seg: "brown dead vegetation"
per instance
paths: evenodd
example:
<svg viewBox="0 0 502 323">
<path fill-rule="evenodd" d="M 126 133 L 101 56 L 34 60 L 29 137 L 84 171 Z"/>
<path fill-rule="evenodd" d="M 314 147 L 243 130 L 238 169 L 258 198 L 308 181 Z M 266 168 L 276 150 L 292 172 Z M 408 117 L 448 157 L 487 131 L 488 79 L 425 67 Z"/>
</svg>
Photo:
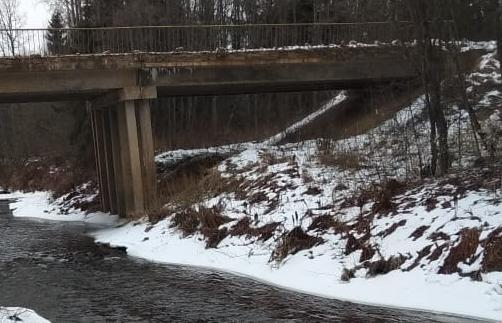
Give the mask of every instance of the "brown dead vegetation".
<svg viewBox="0 0 502 323">
<path fill-rule="evenodd" d="M 261 241 L 266 241 L 272 238 L 277 228 L 279 227 L 280 223 L 276 222 L 270 223 L 260 227 L 251 227 L 251 219 L 248 217 L 244 217 L 235 225 L 230 229 L 229 234 L 232 236 L 244 236 L 248 238 L 256 238 Z"/>
<path fill-rule="evenodd" d="M 324 152 L 318 155 L 319 162 L 323 165 L 330 167 L 337 167 L 343 170 L 358 170 L 362 168 L 363 158 L 360 154 L 353 152 L 342 152 L 335 151 L 331 152 Z"/>
<path fill-rule="evenodd" d="M 479 241 L 480 233 L 479 229 L 465 229 L 460 232 L 460 241 L 455 247 L 451 248 L 450 252 L 439 271 L 440 274 L 451 274 L 459 272 L 458 263 L 468 262 L 474 256 L 477 249 L 479 245 Z"/>
<path fill-rule="evenodd" d="M 312 248 L 325 242 L 322 238 L 318 237 L 311 236 L 304 232 L 301 227 L 296 227 L 291 231 L 283 235 L 280 240 L 277 246 L 273 252 L 271 256 L 270 261 L 275 261 L 279 263 L 286 259 L 289 255 L 293 255 L 297 253 L 302 250 L 307 250 Z"/>
<path fill-rule="evenodd" d="M 394 233 L 398 228 L 406 225 L 407 221 L 405 220 L 401 220 L 400 222 L 392 224 L 390 227 L 378 234 L 380 236 L 384 238 Z"/>
<path fill-rule="evenodd" d="M 404 270 L 409 271 L 410 271 L 414 269 L 420 265 L 421 260 L 430 254 L 432 249 L 433 245 L 430 245 L 425 247 L 420 251 L 419 251 L 415 260 L 413 264 Z"/>
<path fill-rule="evenodd" d="M 374 202 L 371 212 L 371 214 L 375 215 L 379 213 L 382 216 L 396 210 L 397 204 L 392 200 L 397 196 L 402 194 L 411 187 L 411 186 L 390 178 L 382 184 L 374 184 L 367 188 L 362 188 L 350 198 L 346 199 L 340 207 L 345 208 L 356 206 L 361 208 L 365 205 L 371 202 Z"/>
<path fill-rule="evenodd" d="M 172 166 L 171 169 L 165 170 L 159 175 L 158 188 L 160 204 L 168 203 L 182 207 L 187 208 L 201 201 L 205 197 L 225 191 L 229 185 L 233 184 L 233 181 L 223 178 L 213 167 L 223 160 L 225 156 L 217 155 L 204 155 L 190 158 Z"/>
<path fill-rule="evenodd" d="M 485 249 L 484 252 L 483 264 L 482 264 L 484 272 L 502 271 L 502 228 L 497 228 L 499 229 L 494 230 L 483 243 Z"/>
<path fill-rule="evenodd" d="M 175 227 L 181 231 L 185 237 L 193 235 L 197 232 L 201 232 L 206 239 L 206 248 L 216 248 L 221 241 L 229 234 L 227 228 L 219 229 L 221 226 L 231 221 L 231 219 L 221 215 L 221 210 L 219 207 L 207 208 L 200 206 L 197 208 L 191 208 L 174 214 L 173 219 L 172 227 Z"/>
<path fill-rule="evenodd" d="M 71 208 L 80 209 L 87 212 L 92 212 L 100 209 L 99 197 L 89 201 L 83 194 L 91 195 L 97 193 L 97 185 L 95 181 L 95 173 L 88 167 L 82 167 L 78 161 L 64 160 L 57 158 L 40 158 L 38 159 L 23 161 L 13 161 L 0 165 L 0 183 L 2 187 L 11 190 L 18 190 L 27 192 L 42 191 L 48 191 L 52 192 L 52 198 L 56 199 L 61 197 L 67 195 L 63 202 L 63 213 Z M 80 187 L 85 183 L 89 183 L 83 191 Z"/>
<path fill-rule="evenodd" d="M 377 252 L 374 248 L 374 247 L 368 244 L 367 244 L 363 246 L 362 246 L 360 259 L 359 262 L 361 263 L 371 260 L 376 253 Z"/>
<path fill-rule="evenodd" d="M 259 155 L 262 165 L 272 166 L 275 165 L 287 163 L 294 163 L 294 158 L 291 156 L 280 156 L 271 152 L 261 151 Z"/>
<path fill-rule="evenodd" d="M 449 241 L 451 238 L 449 235 L 441 231 L 436 231 L 438 232 L 433 232 L 433 233 L 429 235 L 428 239 L 432 241 L 437 241 L 441 240 L 445 241 Z"/>
<path fill-rule="evenodd" d="M 54 197 L 57 198 L 74 190 L 84 183 L 91 181 L 94 177 L 92 171 L 87 170 L 83 170 L 75 163 L 68 161 L 53 159 L 41 159 L 36 160 L 20 161 L 0 166 L 2 170 L 0 173 L 0 181 L 6 188 L 14 190 L 21 190 L 30 192 L 35 191 L 50 191 L 54 193 Z"/>
<path fill-rule="evenodd" d="M 305 192 L 302 194 L 305 195 L 316 196 L 322 194 L 322 189 L 317 186 L 309 186 Z"/>
<path fill-rule="evenodd" d="M 415 241 L 422 237 L 426 231 L 431 227 L 429 226 L 421 226 L 415 230 L 410 236 L 409 238 L 413 238 L 414 242 Z"/>
<path fill-rule="evenodd" d="M 345 223 L 340 221 L 335 216 L 328 214 L 324 214 L 326 215 L 322 215 L 314 217 L 312 221 L 307 230 L 308 231 L 320 232 L 324 233 L 332 229 L 336 234 L 347 232 L 350 228 Z"/>
<path fill-rule="evenodd" d="M 436 245 L 436 249 L 427 257 L 427 260 L 431 262 L 436 261 L 441 257 L 444 251 L 448 249 L 449 245 L 448 243 L 445 243 L 441 245 L 440 246 Z"/>
<path fill-rule="evenodd" d="M 374 195 L 374 199 L 375 203 L 372 209 L 374 214 L 381 213 L 387 213 L 395 210 L 397 206 L 393 201 L 393 198 L 405 192 L 407 188 L 405 184 L 393 179 L 387 181 L 382 185 L 376 189 Z"/>
<path fill-rule="evenodd" d="M 368 240 L 369 242 L 370 235 L 368 234 L 359 239 L 355 238 L 356 237 L 352 234 L 350 232 L 347 236 L 347 240 L 345 250 L 345 255 L 349 255 L 358 250 L 365 250 L 366 248 L 366 253 L 367 255 L 370 247 L 368 244 Z M 365 257 L 360 257 L 363 258 Z"/>
<path fill-rule="evenodd" d="M 381 259 L 377 261 L 373 262 L 367 262 L 365 265 L 368 271 L 367 274 L 368 277 L 375 277 L 379 275 L 384 275 L 390 272 L 398 269 L 405 263 L 406 259 L 404 256 L 400 255 L 401 256 L 392 256 L 387 259 Z"/>
</svg>

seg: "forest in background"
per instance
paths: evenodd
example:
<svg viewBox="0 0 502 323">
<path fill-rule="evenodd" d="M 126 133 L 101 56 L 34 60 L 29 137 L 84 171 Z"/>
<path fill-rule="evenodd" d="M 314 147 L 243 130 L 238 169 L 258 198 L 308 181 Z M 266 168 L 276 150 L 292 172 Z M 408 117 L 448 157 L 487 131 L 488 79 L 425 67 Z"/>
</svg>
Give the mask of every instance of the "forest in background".
<svg viewBox="0 0 502 323">
<path fill-rule="evenodd" d="M 64 25 L 71 27 L 138 26 L 217 24 L 221 25 L 234 24 L 278 24 L 282 23 L 345 22 L 408 21 L 412 20 L 411 6 L 414 1 L 406 0 L 125 0 L 47 0 L 55 11 L 60 13 L 64 18 Z M 494 37 L 494 22 L 497 17 L 499 0 L 447 0 L 443 1 L 425 0 L 429 13 L 442 18 L 456 20 L 460 34 L 473 39 L 485 39 Z"/>
</svg>

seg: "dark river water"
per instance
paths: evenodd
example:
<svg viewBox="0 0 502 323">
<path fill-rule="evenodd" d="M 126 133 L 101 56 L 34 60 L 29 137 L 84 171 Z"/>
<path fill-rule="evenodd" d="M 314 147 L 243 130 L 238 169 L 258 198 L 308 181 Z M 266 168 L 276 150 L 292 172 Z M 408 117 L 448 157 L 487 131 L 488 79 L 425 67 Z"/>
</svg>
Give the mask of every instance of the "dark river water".
<svg viewBox="0 0 502 323">
<path fill-rule="evenodd" d="M 119 251 L 96 245 L 85 233 L 96 228 L 79 224 L 57 223 L 12 218 L 7 201 L 0 201 L 0 306 L 18 306 L 34 309 L 41 315 L 55 323 L 88 322 L 473 322 L 453 317 L 424 313 L 380 308 L 360 305 L 315 297 L 287 291 L 228 274 L 206 270 L 153 264 L 128 257 Z"/>
</svg>

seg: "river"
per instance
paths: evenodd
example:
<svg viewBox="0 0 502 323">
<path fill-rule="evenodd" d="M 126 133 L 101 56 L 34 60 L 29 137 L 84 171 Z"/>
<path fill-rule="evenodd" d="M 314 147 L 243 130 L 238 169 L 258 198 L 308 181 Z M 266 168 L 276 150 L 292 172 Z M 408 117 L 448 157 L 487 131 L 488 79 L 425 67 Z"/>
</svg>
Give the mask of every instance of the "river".
<svg viewBox="0 0 502 323">
<path fill-rule="evenodd" d="M 0 201 L 0 306 L 19 306 L 33 309 L 54 323 L 93 322 L 473 322 L 450 316 L 383 308 L 355 304 L 310 296 L 273 287 L 248 279 L 224 273 L 207 270 L 168 265 L 159 265 L 128 257 L 124 252 L 97 245 L 86 233 L 97 228 L 83 224 L 51 222 L 14 218 L 9 210 L 8 201 Z"/>
</svg>

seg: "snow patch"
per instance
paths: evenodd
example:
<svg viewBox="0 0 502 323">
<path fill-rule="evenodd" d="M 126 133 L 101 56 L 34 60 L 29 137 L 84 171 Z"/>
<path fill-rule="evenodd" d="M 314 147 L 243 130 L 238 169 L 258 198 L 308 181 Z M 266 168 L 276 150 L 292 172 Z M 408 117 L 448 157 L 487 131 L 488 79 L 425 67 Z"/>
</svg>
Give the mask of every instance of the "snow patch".
<svg viewBox="0 0 502 323">
<path fill-rule="evenodd" d="M 0 323 L 17 323 L 21 322 L 28 323 L 51 323 L 47 320 L 38 315 L 35 311 L 23 308 L 15 307 L 0 307 Z"/>
<path fill-rule="evenodd" d="M 47 192 L 24 193 L 20 192 L 15 192 L 13 193 L 0 195 L 0 199 L 5 200 L 14 200 L 10 205 L 12 212 L 15 217 L 28 218 L 34 218 L 52 221 L 79 222 L 101 225 L 112 225 L 118 223 L 118 216 L 114 216 L 100 212 L 89 214 L 79 210 L 74 210 L 67 214 L 62 214 L 57 210 L 59 209 L 57 204 L 51 203 L 51 194 Z"/>
</svg>

